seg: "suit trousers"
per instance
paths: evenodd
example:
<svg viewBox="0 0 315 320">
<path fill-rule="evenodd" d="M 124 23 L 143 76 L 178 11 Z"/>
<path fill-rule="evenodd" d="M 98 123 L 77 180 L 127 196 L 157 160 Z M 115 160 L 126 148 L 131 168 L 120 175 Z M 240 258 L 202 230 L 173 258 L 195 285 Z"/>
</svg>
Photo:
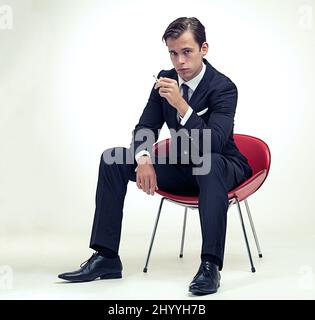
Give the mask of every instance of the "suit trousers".
<svg viewBox="0 0 315 320">
<path fill-rule="evenodd" d="M 202 237 L 202 244 L 201 253 L 218 257 L 221 271 L 223 263 L 226 233 L 228 202 L 228 192 L 246 179 L 244 169 L 236 162 L 218 153 L 211 153 L 211 168 L 209 174 L 197 175 L 192 174 L 193 164 L 167 164 L 153 163 L 157 178 L 157 185 L 160 190 L 179 195 L 195 195 L 199 197 L 199 213 Z M 120 147 L 105 149 L 100 160 L 95 202 L 95 212 L 90 242 L 90 248 L 97 250 L 104 247 L 118 252 L 121 235 L 124 201 L 129 181 L 136 181 L 136 174 L 135 169 L 137 165 L 129 149 Z M 104 160 L 115 156 L 116 161 L 110 164 Z"/>
</svg>

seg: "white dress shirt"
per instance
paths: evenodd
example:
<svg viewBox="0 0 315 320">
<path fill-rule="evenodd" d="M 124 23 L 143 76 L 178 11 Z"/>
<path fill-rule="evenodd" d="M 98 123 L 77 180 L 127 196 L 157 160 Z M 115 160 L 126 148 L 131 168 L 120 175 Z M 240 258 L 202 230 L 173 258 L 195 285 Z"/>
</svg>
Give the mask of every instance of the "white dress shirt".
<svg viewBox="0 0 315 320">
<path fill-rule="evenodd" d="M 206 69 L 206 65 L 203 63 L 202 69 L 200 73 L 197 76 L 190 80 L 186 82 L 178 75 L 178 79 L 181 95 L 183 95 L 183 93 L 182 84 L 186 84 L 189 88 L 188 91 L 188 99 L 190 99 L 193 93 L 202 79 L 205 73 Z M 181 117 L 178 113 L 179 118 L 181 119 L 180 123 L 183 127 L 184 126 L 186 122 L 187 122 L 193 111 L 193 110 L 189 105 L 189 108 L 185 114 L 184 117 Z"/>
</svg>

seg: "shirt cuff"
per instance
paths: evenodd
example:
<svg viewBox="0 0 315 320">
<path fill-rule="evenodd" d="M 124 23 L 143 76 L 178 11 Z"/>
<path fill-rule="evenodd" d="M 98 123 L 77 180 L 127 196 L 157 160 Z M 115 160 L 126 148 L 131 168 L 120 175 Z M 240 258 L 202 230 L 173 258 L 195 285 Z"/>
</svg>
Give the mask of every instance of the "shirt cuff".
<svg viewBox="0 0 315 320">
<path fill-rule="evenodd" d="M 150 153 L 146 150 L 143 150 L 139 152 L 135 155 L 135 160 L 138 161 L 138 160 L 141 156 L 146 155 L 150 157 Z"/>
<path fill-rule="evenodd" d="M 180 122 L 181 125 L 184 126 L 188 120 L 191 115 L 193 111 L 193 109 L 189 106 L 188 110 L 187 111 L 184 116 L 185 117 L 182 117 L 180 116 L 181 121 Z"/>
<path fill-rule="evenodd" d="M 146 150 L 143 150 L 139 152 L 135 155 L 135 157 L 136 163 L 140 157 L 144 155 L 146 155 L 150 157 L 150 153 Z M 135 172 L 137 172 L 138 165 L 135 169 Z"/>
</svg>

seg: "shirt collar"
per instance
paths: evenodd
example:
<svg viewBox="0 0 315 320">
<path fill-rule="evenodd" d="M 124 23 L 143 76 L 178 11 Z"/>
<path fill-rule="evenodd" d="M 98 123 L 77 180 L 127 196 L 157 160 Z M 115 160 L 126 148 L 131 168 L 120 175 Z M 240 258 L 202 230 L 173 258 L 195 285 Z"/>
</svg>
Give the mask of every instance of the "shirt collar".
<svg viewBox="0 0 315 320">
<path fill-rule="evenodd" d="M 195 77 L 192 79 L 186 82 L 178 75 L 178 79 L 179 87 L 184 83 L 192 90 L 195 91 L 195 90 L 200 82 L 204 75 L 206 70 L 206 66 L 205 63 L 203 63 L 201 72 Z"/>
</svg>

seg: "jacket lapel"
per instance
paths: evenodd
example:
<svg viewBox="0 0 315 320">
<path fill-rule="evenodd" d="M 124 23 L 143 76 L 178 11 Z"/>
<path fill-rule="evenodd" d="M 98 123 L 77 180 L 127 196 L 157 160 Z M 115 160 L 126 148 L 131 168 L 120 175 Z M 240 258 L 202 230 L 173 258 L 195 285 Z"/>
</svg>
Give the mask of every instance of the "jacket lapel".
<svg viewBox="0 0 315 320">
<path fill-rule="evenodd" d="M 199 106 L 200 101 L 204 99 L 208 92 L 209 88 L 209 84 L 213 76 L 213 72 L 212 67 L 206 59 L 202 59 L 206 65 L 206 71 L 203 77 L 194 92 L 189 101 L 190 106 L 195 110 L 193 111 L 200 111 L 198 110 L 199 108 L 198 107 L 202 108 L 205 106 Z"/>
</svg>

